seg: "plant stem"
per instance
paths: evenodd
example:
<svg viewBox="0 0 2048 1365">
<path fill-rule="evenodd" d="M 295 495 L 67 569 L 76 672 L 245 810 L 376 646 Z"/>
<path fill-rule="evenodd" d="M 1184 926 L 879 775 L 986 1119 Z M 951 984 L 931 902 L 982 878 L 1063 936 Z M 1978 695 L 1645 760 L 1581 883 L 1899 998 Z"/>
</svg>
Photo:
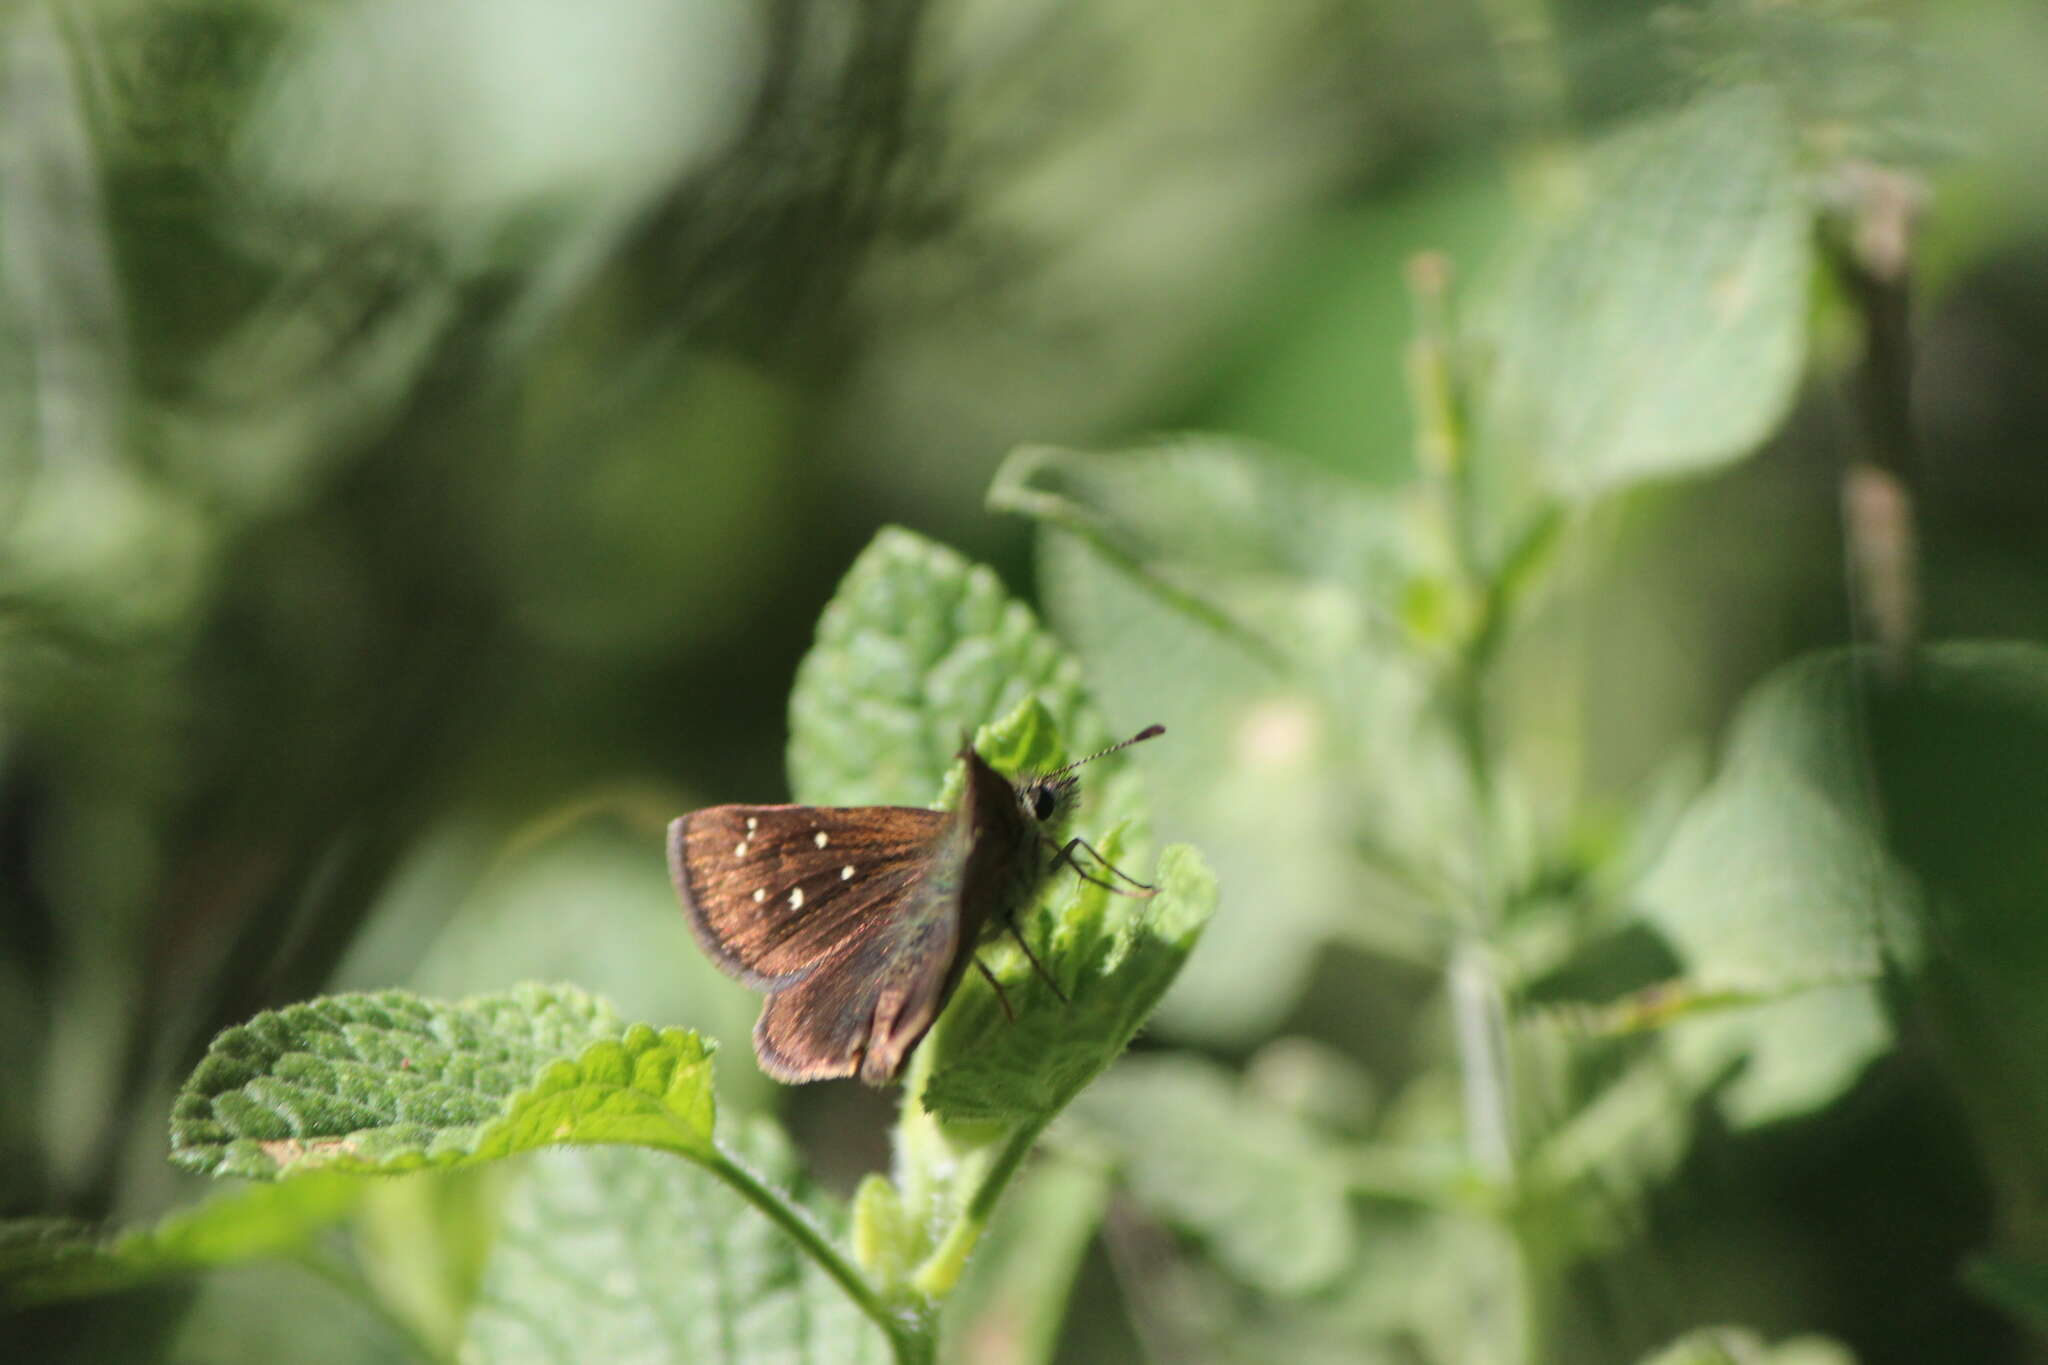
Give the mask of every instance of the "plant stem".
<svg viewBox="0 0 2048 1365">
<path fill-rule="evenodd" d="M 1467 384 L 1452 306 L 1450 262 L 1437 253 L 1424 252 L 1408 261 L 1406 276 L 1415 317 L 1415 333 L 1407 352 L 1407 378 L 1417 426 L 1416 460 L 1423 474 L 1447 560 L 1445 567 L 1458 602 L 1461 637 L 1442 678 L 1454 732 L 1473 792 L 1481 880 L 1479 913 L 1466 916 L 1469 926 L 1483 930 L 1497 924 L 1500 893 L 1493 870 L 1493 757 L 1483 685 L 1504 630 L 1507 603 L 1487 551 L 1478 475 L 1471 453 Z"/>
<path fill-rule="evenodd" d="M 1910 331 L 1913 254 L 1924 190 L 1908 176 L 1874 166 L 1852 163 L 1835 174 L 1836 212 L 1821 242 L 1862 324 L 1863 354 L 1849 378 L 1857 427 L 1854 455 L 1843 473 L 1842 501 L 1851 607 L 1873 634 L 1884 676 L 1894 683 L 1906 676 L 1918 637 L 1921 612 L 1914 485 L 1921 461 L 1911 411 L 1912 345 Z"/>
<path fill-rule="evenodd" d="M 912 1276 L 912 1285 L 921 1293 L 933 1298 L 949 1293 L 986 1226 L 1001 1195 L 1044 1129 L 1043 1120 L 1025 1123 L 1011 1133 L 984 1174 L 969 1201 L 937 1247 Z"/>
<path fill-rule="evenodd" d="M 1501 933 L 1510 895 L 1503 853 L 1498 749 L 1485 692 L 1519 597 L 1529 586 L 1562 525 L 1554 511 L 1543 509 L 1500 554 L 1488 523 L 1487 484 L 1472 453 L 1466 377 L 1451 304 L 1448 263 L 1426 253 L 1410 262 L 1408 279 L 1416 313 L 1416 336 L 1409 349 L 1410 393 L 1417 413 L 1418 459 L 1432 496 L 1461 633 L 1441 676 L 1443 695 L 1470 789 L 1475 887 L 1471 903 L 1455 907 L 1463 924 L 1444 969 L 1444 988 L 1456 1042 L 1470 1161 L 1509 1208 L 1515 1205 L 1519 1155 L 1514 1129 L 1516 1084 L 1508 1034 L 1507 1007 L 1490 943 Z M 1524 1278 L 1520 1360 L 1540 1360 L 1544 1332 L 1540 1282 L 1542 1259 L 1524 1219 L 1509 1219 Z M 1494 0 L 1489 10 L 1502 36 L 1518 23 L 1529 25 L 1546 51 L 1550 35 L 1543 0 Z M 1537 80 L 1530 90 L 1547 105 L 1555 91 Z M 1534 76 L 1554 74 L 1532 66 Z"/>
<path fill-rule="evenodd" d="M 915 1310 L 898 1310 L 885 1303 L 865 1277 L 801 1208 L 797 1207 L 724 1148 L 716 1148 L 704 1162 L 707 1168 L 783 1229 L 842 1289 L 886 1335 L 898 1365 L 929 1365 L 935 1354 L 934 1332 L 928 1316 Z"/>
<path fill-rule="evenodd" d="M 1489 1181 L 1505 1187 L 1516 1175 L 1512 1104 L 1514 1088 L 1506 1048 L 1505 1011 L 1499 984 L 1486 950 L 1476 939 L 1459 945 L 1449 967 L 1447 984 L 1461 1065 L 1468 1147 L 1472 1160 Z"/>
</svg>

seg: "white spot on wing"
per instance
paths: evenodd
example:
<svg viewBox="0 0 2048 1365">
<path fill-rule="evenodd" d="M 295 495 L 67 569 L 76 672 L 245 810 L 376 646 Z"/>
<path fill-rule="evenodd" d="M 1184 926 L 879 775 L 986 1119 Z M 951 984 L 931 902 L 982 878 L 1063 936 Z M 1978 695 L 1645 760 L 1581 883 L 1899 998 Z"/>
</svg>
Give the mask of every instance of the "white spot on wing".
<svg viewBox="0 0 2048 1365">
<path fill-rule="evenodd" d="M 749 843 L 743 840 L 735 848 L 735 857 L 745 858 L 749 851 Z"/>
<path fill-rule="evenodd" d="M 746 821 L 746 828 L 750 833 L 758 829 L 759 819 L 755 817 L 748 817 Z"/>
<path fill-rule="evenodd" d="M 856 869 L 851 865 L 844 865 L 841 870 L 841 877 L 842 881 L 851 880 L 854 875 Z"/>
<path fill-rule="evenodd" d="M 800 909 L 804 902 L 804 895 L 800 886 L 792 889 L 789 896 L 789 903 L 792 909 Z"/>
<path fill-rule="evenodd" d="M 828 834 L 824 831 L 820 830 L 814 834 L 814 843 L 817 848 L 822 850 L 827 847 L 829 840 Z"/>
<path fill-rule="evenodd" d="M 758 904 L 764 902 L 766 897 L 766 890 L 757 888 L 753 893 L 753 900 Z"/>
</svg>

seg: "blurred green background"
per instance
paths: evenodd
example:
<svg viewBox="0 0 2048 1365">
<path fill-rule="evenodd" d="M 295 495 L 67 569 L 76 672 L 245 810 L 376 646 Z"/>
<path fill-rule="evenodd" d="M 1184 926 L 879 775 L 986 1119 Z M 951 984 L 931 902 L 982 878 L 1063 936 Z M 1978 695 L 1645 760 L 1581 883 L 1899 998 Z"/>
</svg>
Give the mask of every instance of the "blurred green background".
<svg viewBox="0 0 2048 1365">
<path fill-rule="evenodd" d="M 1716 81 L 1763 79 L 1793 101 L 1810 136 L 1921 176 L 1927 195 L 1915 290 L 1923 586 L 1929 634 L 2048 637 L 2048 84 L 2048 11 L 2033 0 L 1613 5 L 1584 0 L 1218 0 L 1196 7 L 1155 0 L 24 0 L 0 9 L 0 935 L 0 1213 L 144 1218 L 193 1195 L 163 1159 L 169 1097 L 217 1029 L 319 991 L 402 984 L 444 995 L 558 977 L 609 995 L 626 1015 L 717 1035 L 729 1105 L 780 1109 L 829 1186 L 883 1162 L 887 1101 L 846 1086 L 777 1093 L 744 1058 L 755 1000 L 697 957 L 664 877 L 658 830 L 694 804 L 784 799 L 785 698 L 821 605 L 877 527 L 902 522 L 1034 588 L 1030 526 L 982 507 L 999 460 L 1023 441 L 1107 446 L 1190 426 L 1266 440 L 1364 484 L 1403 485 L 1415 468 L 1402 356 L 1414 329 L 1402 271 L 1425 248 L 1482 281 L 1567 149 Z M 1658 1294 L 1623 1295 L 1594 1260 L 1565 1289 L 1612 1360 L 1718 1317 L 1837 1336 L 1867 1362 L 2028 1359 L 2013 1327 L 1957 1286 L 1955 1263 L 1993 1238 L 1986 1180 L 1944 1082 L 1907 1046 L 1823 1114 L 1735 1134 L 1706 1124 L 1627 1253 Z M 1571 627 L 1519 664 L 1512 706 L 1529 744 L 1573 746 L 1591 808 L 1629 804 L 1676 752 L 1705 753 L 1752 682 L 1799 650 L 1851 639 L 1837 498 L 1850 350 L 1839 299 L 1819 293 L 1808 374 L 1784 428 L 1734 471 L 1605 503 L 1576 551 Z M 1285 1035 L 1389 1066 L 1418 980 L 1358 947 L 1323 947 L 1292 993 L 1235 1011 L 1183 996 L 1144 1042 L 1240 1065 Z M 264 1333 L 335 1306 L 282 1275 L 260 1291 L 160 1291 L 24 1319 L 42 1358 L 282 1359 Z M 1115 1359 L 1138 1346 L 1103 1249 L 1085 1264 L 1064 1359 Z M 334 1361 L 378 1358 L 342 1325 L 321 1336 Z"/>
</svg>

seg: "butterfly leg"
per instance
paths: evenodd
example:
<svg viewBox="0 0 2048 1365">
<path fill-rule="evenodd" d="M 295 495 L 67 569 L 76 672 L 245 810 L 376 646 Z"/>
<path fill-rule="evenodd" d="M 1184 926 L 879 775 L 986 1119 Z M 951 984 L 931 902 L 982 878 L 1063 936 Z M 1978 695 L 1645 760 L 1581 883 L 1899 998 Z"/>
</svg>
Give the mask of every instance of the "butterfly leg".
<svg viewBox="0 0 2048 1365">
<path fill-rule="evenodd" d="M 1016 1016 L 999 982 L 977 956 L 972 959 L 975 966 L 994 991 L 1000 1005 L 1007 1019 L 1011 1024 L 1015 1023 Z"/>
<path fill-rule="evenodd" d="M 1128 896 L 1135 898 L 1144 898 L 1149 892 L 1141 893 L 1128 891 L 1091 874 L 1079 866 L 1065 851 L 1060 851 L 1048 871 L 1056 871 L 1063 865 L 1070 867 L 1081 880 L 1100 887 L 1114 894 Z"/>
<path fill-rule="evenodd" d="M 1146 900 L 1156 894 L 1157 888 L 1136 880 L 1116 867 L 1091 845 L 1079 837 L 1074 837 L 1058 850 L 1049 871 L 1055 871 L 1063 865 L 1071 868 L 1084 880 L 1118 894 Z M 1073 855 L 1077 848 L 1086 850 L 1105 869 L 1137 889 L 1133 891 L 1125 891 L 1083 870 Z"/>
<path fill-rule="evenodd" d="M 1064 1005 L 1071 1003 L 1068 998 L 1031 949 L 1014 920 L 1007 926 L 1023 952 L 1042 981 Z"/>
</svg>

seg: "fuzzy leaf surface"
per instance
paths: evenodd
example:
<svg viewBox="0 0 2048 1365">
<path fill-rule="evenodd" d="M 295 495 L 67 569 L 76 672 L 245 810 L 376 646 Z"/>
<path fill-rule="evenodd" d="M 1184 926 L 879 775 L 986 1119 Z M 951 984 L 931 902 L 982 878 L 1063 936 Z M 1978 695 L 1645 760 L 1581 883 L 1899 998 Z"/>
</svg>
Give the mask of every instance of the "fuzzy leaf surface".
<svg viewBox="0 0 2048 1365">
<path fill-rule="evenodd" d="M 1155 878 L 1158 894 L 1147 900 L 1115 895 L 1100 886 L 1069 877 L 1036 950 L 1069 999 L 1060 1003 L 1015 950 L 985 949 L 1017 1015 L 1012 1023 L 985 982 L 962 992 L 926 1045 L 935 1049 L 933 1071 L 922 1095 L 926 1108 L 946 1122 L 1043 1123 L 1061 1110 L 1122 1053 L 1178 973 L 1213 912 L 1217 898 L 1217 882 L 1191 847 L 1176 844 L 1163 853 Z M 1112 833 L 1099 847 L 1112 862 L 1121 858 L 1121 841 Z"/>
<path fill-rule="evenodd" d="M 796 799 L 817 805 L 930 804 L 948 776 L 963 738 L 1035 697 L 1077 747 L 1100 747 L 1113 739 L 1083 692 L 1079 666 L 1024 605 L 1010 598 L 994 572 L 910 531 L 888 527 L 855 560 L 820 619 L 814 644 L 800 667 L 790 703 L 789 772 Z"/>
<path fill-rule="evenodd" d="M 530 985 L 448 1004 L 397 991 L 325 997 L 263 1014 L 220 1035 L 182 1090 L 172 1112 L 172 1157 L 180 1165 L 209 1174 L 270 1178 L 322 1167 L 387 1173 L 458 1166 L 558 1143 L 639 1143 L 697 1156 L 709 1153 L 714 1115 L 709 1044 L 687 1032 L 623 1026 L 607 1004 L 572 987 Z"/>
</svg>

